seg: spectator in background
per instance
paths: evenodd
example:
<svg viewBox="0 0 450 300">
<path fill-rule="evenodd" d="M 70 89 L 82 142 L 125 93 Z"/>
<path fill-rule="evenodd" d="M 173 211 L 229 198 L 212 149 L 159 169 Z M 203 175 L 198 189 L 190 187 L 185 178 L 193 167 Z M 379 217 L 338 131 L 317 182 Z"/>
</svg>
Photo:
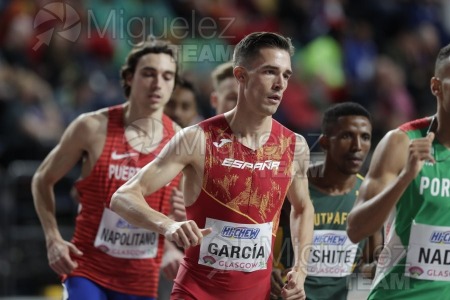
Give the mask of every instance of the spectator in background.
<svg viewBox="0 0 450 300">
<path fill-rule="evenodd" d="M 47 154 L 57 143 L 64 129 L 61 111 L 56 104 L 50 87 L 47 83 L 34 73 L 28 70 L 14 67 L 4 67 L 0 69 L 0 79 L 1 83 L 0 94 L 2 109 L 1 127 L 2 135 L 2 147 L 1 163 L 5 166 L 15 159 L 36 160 L 42 160 Z"/>
<path fill-rule="evenodd" d="M 356 102 L 369 108 L 372 100 L 370 87 L 374 74 L 375 64 L 377 56 L 377 47 L 373 39 L 373 29 L 371 25 L 367 20 L 361 19 L 349 21 L 347 33 L 343 37 L 342 47 L 343 51 L 343 65 L 346 73 L 347 83 L 347 92 L 352 101 Z"/>
<path fill-rule="evenodd" d="M 33 17 L 34 12 L 33 5 L 29 5 L 24 1 L 4 1 L 4 10 L 0 9 L 0 58 L 4 59 L 10 65 L 30 68 L 33 65 L 29 54 L 30 41 L 33 37 L 34 32 L 33 27 Z"/>
<path fill-rule="evenodd" d="M 374 133 L 379 139 L 388 131 L 399 126 L 414 117 L 416 113 L 413 101 L 411 96 L 407 89 L 405 81 L 405 75 L 403 71 L 393 60 L 386 56 L 380 56 L 376 61 L 375 67 L 374 86 L 374 100 L 372 106 L 374 113 Z"/>
<path fill-rule="evenodd" d="M 402 75 L 402 80 L 410 95 L 414 97 L 412 99 L 414 107 L 419 111 L 423 112 L 422 116 L 431 114 L 435 111 L 434 100 L 429 91 L 429 78 L 433 76 L 435 56 L 439 51 L 441 44 L 435 28 L 428 24 L 421 24 L 414 27 L 412 26 L 400 29 L 393 40 L 386 45 L 386 49 L 385 54 L 381 54 L 379 58 L 386 56 L 396 65 L 398 70 Z M 376 98 L 375 103 L 380 100 Z"/>
</svg>

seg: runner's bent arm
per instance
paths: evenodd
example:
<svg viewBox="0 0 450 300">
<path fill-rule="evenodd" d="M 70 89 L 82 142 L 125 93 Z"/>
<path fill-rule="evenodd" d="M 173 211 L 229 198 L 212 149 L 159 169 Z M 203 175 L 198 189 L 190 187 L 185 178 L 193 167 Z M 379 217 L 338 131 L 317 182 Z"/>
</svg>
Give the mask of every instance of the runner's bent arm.
<svg viewBox="0 0 450 300">
<path fill-rule="evenodd" d="M 428 138 L 417 139 L 411 142 L 405 132 L 398 129 L 388 133 L 380 142 L 375 150 L 368 173 L 360 188 L 359 195 L 354 207 L 348 216 L 347 231 L 350 239 L 354 242 L 358 242 L 368 236 L 373 234 L 380 229 L 399 199 L 420 169 L 421 165 L 427 159 L 432 159 L 429 152 L 430 146 L 430 142 Z M 430 139 L 434 138 L 434 134 Z"/>
<path fill-rule="evenodd" d="M 92 132 L 98 132 L 101 125 L 101 116 L 86 115 L 82 115 L 72 122 L 63 135 L 59 143 L 48 155 L 37 170 L 33 177 L 32 184 L 32 190 L 35 208 L 41 223 L 45 235 L 48 252 L 49 263 L 53 270 L 59 274 L 69 274 L 77 265 L 70 259 L 67 247 L 76 254 L 82 253 L 73 245 L 63 240 L 59 231 L 55 214 L 55 203 L 54 186 L 64 175 L 68 173 L 81 158 L 86 151 L 87 145 L 92 137 Z"/>
<path fill-rule="evenodd" d="M 178 246 L 186 248 L 191 246 L 195 246 L 200 243 L 203 235 L 209 232 L 209 230 L 200 230 L 193 221 L 177 222 L 150 207 L 145 200 L 144 197 L 156 191 L 167 184 L 178 174 L 186 168 L 198 167 L 204 143 L 204 135 L 197 125 L 185 129 L 175 135 L 171 140 L 164 148 L 158 157 L 139 171 L 138 173 L 115 192 L 111 200 L 111 209 L 116 212 L 133 225 L 157 232 L 165 236 L 171 241 L 176 242 Z"/>
<path fill-rule="evenodd" d="M 361 259 L 359 263 L 359 273 L 363 275 L 366 278 L 373 279 L 375 274 L 376 266 L 379 254 L 383 247 L 383 239 L 382 230 L 379 230 L 372 235 L 367 238 L 362 254 Z"/>
<path fill-rule="evenodd" d="M 173 187 L 170 198 L 171 209 L 170 210 L 169 216 L 176 221 L 185 221 L 186 219 L 186 212 L 183 193 L 184 178 L 185 177 L 181 176 L 178 187 Z M 182 128 L 174 122 L 173 123 L 174 129 L 177 134 Z"/>
<path fill-rule="evenodd" d="M 312 240 L 314 227 L 313 219 L 314 215 L 314 208 L 309 196 L 307 172 L 309 164 L 309 150 L 306 141 L 301 137 L 297 137 L 296 149 L 294 159 L 294 164 L 295 171 L 292 182 L 287 195 L 291 205 L 290 221 L 292 241 L 295 259 L 293 264 L 292 271 L 288 273 L 287 280 L 288 278 L 287 289 L 283 289 L 282 295 L 285 297 L 289 295 L 292 297 L 291 292 L 296 289 L 295 294 L 299 293 L 304 295 L 303 285 L 307 272 L 306 268 L 309 256 L 309 246 Z"/>
<path fill-rule="evenodd" d="M 184 253 L 177 248 L 174 244 L 166 239 L 164 239 L 164 247 L 163 256 L 160 268 L 167 280 L 174 280 L 176 276 L 181 262 L 183 261 Z"/>
</svg>

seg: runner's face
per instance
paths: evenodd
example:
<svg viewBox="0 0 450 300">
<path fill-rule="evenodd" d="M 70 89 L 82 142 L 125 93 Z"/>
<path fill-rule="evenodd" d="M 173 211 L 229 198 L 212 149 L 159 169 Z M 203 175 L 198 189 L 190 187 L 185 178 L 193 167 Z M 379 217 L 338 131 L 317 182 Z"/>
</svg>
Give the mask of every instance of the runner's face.
<svg viewBox="0 0 450 300">
<path fill-rule="evenodd" d="M 436 97 L 437 95 L 439 105 L 439 109 L 443 109 L 447 116 L 450 114 L 450 62 L 448 58 L 447 61 L 441 62 L 442 65 L 437 72 L 437 76 L 432 78 L 431 82 L 431 86 L 432 92 Z"/>
<path fill-rule="evenodd" d="M 331 135 L 327 137 L 328 141 L 327 148 L 327 160 L 336 165 L 341 172 L 348 175 L 357 173 L 362 166 L 371 146 L 371 137 L 372 127 L 370 122 L 366 117 L 360 116 L 343 116 L 338 118 L 337 124 L 332 131 Z"/>
<path fill-rule="evenodd" d="M 251 63 L 249 69 L 247 69 L 247 80 L 245 81 L 244 92 L 245 98 L 247 103 L 255 113 L 262 115 L 269 116 L 273 115 L 276 111 L 281 102 L 284 92 L 287 87 L 288 81 L 292 73 L 290 56 L 288 52 L 284 50 L 276 48 L 264 48 L 260 50 L 259 54 Z"/>
<path fill-rule="evenodd" d="M 176 87 L 171 97 L 164 110 L 166 114 L 170 117 L 178 124 L 183 128 L 193 124 L 192 123 L 197 115 L 197 109 L 195 96 L 193 92 L 189 89 L 181 87 Z"/>
<path fill-rule="evenodd" d="M 169 54 L 161 53 L 157 54 L 151 53 L 143 56 L 138 61 L 134 74 L 128 80 L 131 90 L 129 99 L 136 102 L 144 107 L 148 107 L 152 110 L 156 110 L 163 109 L 164 106 L 168 101 L 173 90 L 175 82 L 176 65 L 174 59 Z"/>
<path fill-rule="evenodd" d="M 216 92 L 217 99 L 216 114 L 222 114 L 229 111 L 235 107 L 237 102 L 238 86 L 236 79 L 232 76 L 221 81 L 218 86 Z"/>
</svg>

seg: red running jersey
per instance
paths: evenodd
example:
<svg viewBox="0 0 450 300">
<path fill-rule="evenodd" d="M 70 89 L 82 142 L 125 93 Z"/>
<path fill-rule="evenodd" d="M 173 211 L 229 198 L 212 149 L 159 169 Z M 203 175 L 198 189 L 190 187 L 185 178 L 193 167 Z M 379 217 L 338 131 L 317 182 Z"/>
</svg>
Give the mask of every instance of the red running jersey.
<svg viewBox="0 0 450 300">
<path fill-rule="evenodd" d="M 72 257 L 80 264 L 70 276 L 80 276 L 85 277 L 106 288 L 128 294 L 153 297 L 157 297 L 157 291 L 159 272 L 163 249 L 163 236 L 159 235 L 157 254 L 155 258 L 141 259 L 126 259 L 111 256 L 93 246 L 105 206 L 109 207 L 111 197 L 116 190 L 148 163 L 152 161 L 174 134 L 173 124 L 170 118 L 164 115 L 162 121 L 164 128 L 163 138 L 156 149 L 147 155 L 133 149 L 126 140 L 123 117 L 123 107 L 119 105 L 110 108 L 108 114 L 107 136 L 102 153 L 89 175 L 85 178 L 77 181 L 76 186 L 80 199 L 81 209 L 76 219 L 76 224 L 73 242 L 85 255 L 78 257 Z M 151 207 L 167 215 L 170 207 L 169 199 L 173 188 L 179 185 L 179 176 L 167 186 L 145 198 Z M 127 223 L 122 221 L 122 225 Z"/>
<path fill-rule="evenodd" d="M 296 138 L 295 134 L 274 120 L 268 141 L 257 150 L 250 149 L 239 142 L 233 134 L 224 116 L 220 115 L 199 123 L 206 136 L 205 163 L 202 189 L 198 198 L 194 204 L 187 208 L 187 218 L 195 221 L 200 229 L 215 223 L 213 232 L 204 238 L 202 245 L 188 249 L 183 263 L 178 273 L 171 299 L 247 299 L 269 299 L 273 244 L 278 225 L 281 208 L 291 182 L 292 167 Z M 267 231 L 265 238 L 269 246 L 264 249 L 264 242 L 258 236 Z"/>
</svg>

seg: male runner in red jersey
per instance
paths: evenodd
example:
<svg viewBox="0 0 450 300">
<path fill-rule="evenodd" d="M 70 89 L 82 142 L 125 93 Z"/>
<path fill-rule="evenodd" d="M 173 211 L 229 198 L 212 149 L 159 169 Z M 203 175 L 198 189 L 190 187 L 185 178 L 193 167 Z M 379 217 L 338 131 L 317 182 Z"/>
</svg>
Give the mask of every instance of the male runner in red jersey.
<svg viewBox="0 0 450 300">
<path fill-rule="evenodd" d="M 45 233 L 49 263 L 52 269 L 63 277 L 64 286 L 69 299 L 112 299 L 131 300 L 156 299 L 159 270 L 164 240 L 155 232 L 137 228 L 129 224 L 109 209 L 111 196 L 118 188 L 158 155 L 162 148 L 178 130 L 174 122 L 163 114 L 163 109 L 173 91 L 177 74 L 176 49 L 168 43 L 150 38 L 149 40 L 137 45 L 130 53 L 121 71 L 122 83 L 128 101 L 124 104 L 81 115 L 67 129 L 60 142 L 44 161 L 34 176 L 32 186 L 35 206 Z M 76 184 L 80 205 L 80 211 L 77 217 L 74 236 L 72 242 L 64 241 L 59 232 L 56 219 L 53 186 L 82 158 L 82 171 L 81 178 Z M 144 199 L 147 203 L 165 215 L 169 214 L 169 198 L 173 187 L 178 183 L 176 178 L 167 186 L 159 189 L 153 194 Z"/>
<path fill-rule="evenodd" d="M 158 158 L 146 166 L 132 179 L 118 189 L 111 201 L 111 208 L 134 225 L 158 232 L 186 249 L 186 255 L 177 276 L 171 299 L 269 299 L 273 242 L 284 197 L 287 195 L 292 205 L 291 222 L 292 238 L 296 255 L 294 265 L 282 292 L 285 299 L 305 299 L 303 287 L 309 250 L 305 247 L 311 243 L 313 228 L 313 207 L 309 198 L 307 175 L 309 150 L 305 140 L 276 122 L 272 117 L 279 105 L 292 73 L 290 57 L 293 49 L 290 39 L 274 33 L 260 32 L 248 35 L 236 46 L 234 54 L 234 75 L 239 85 L 237 106 L 228 112 L 182 130 L 163 150 Z M 188 221 L 178 222 L 169 219 L 144 201 L 144 196 L 151 194 L 171 180 L 181 170 L 184 174 L 184 196 Z"/>
</svg>

